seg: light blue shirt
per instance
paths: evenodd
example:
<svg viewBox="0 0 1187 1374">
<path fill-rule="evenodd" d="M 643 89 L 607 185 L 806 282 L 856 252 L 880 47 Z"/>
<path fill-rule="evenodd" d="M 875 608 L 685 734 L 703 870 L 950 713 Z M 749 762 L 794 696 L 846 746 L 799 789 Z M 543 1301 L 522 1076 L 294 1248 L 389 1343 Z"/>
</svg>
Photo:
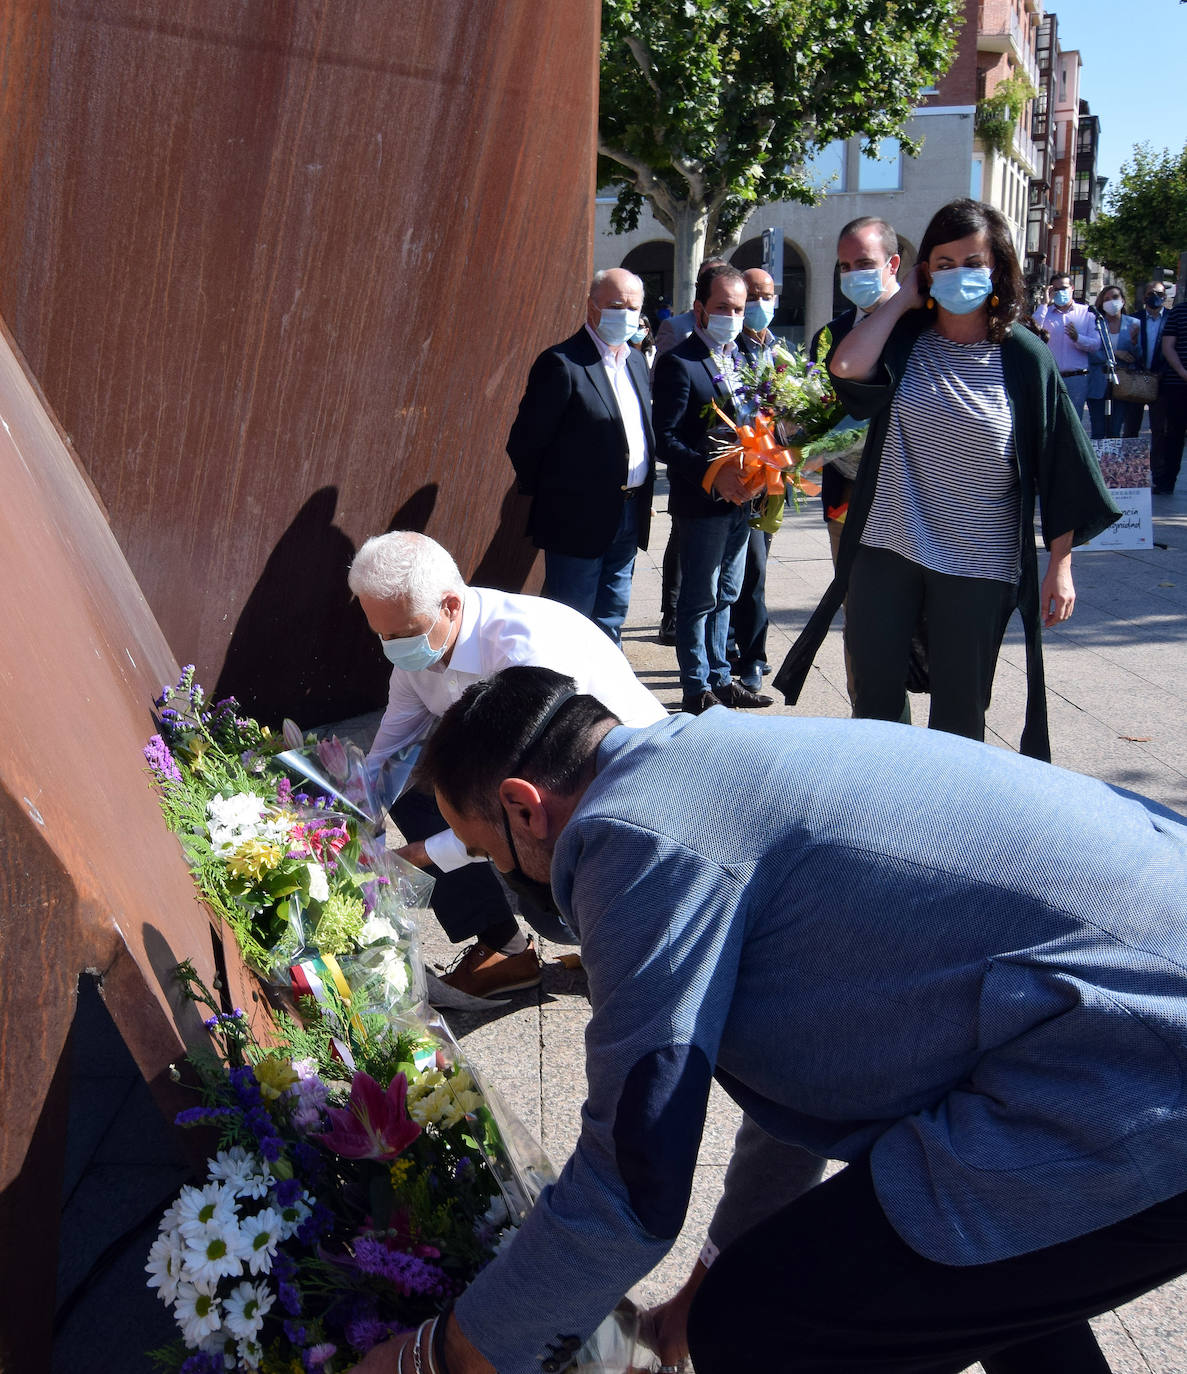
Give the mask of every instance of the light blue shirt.
<svg viewBox="0 0 1187 1374">
<path fill-rule="evenodd" d="M 558 903 L 579 933 L 594 1011 L 586 1035 L 588 1087 L 578 1148 L 517 1235 L 457 1303 L 461 1326 L 502 1374 L 527 1374 L 557 1337 L 588 1334 L 619 1296 L 667 1253 L 684 1218 L 712 1072 L 765 1131 L 824 1156 L 851 1160 L 869 1153 L 878 1198 L 894 1228 L 915 1251 L 947 1265 L 979 1264 L 1050 1246 L 1133 1214 L 1187 1187 L 1187 823 L 1152 802 L 1012 753 L 941 733 L 876 722 L 745 718 L 723 710 L 610 733 L 600 748 L 598 773 L 557 842 L 551 873 Z"/>
</svg>

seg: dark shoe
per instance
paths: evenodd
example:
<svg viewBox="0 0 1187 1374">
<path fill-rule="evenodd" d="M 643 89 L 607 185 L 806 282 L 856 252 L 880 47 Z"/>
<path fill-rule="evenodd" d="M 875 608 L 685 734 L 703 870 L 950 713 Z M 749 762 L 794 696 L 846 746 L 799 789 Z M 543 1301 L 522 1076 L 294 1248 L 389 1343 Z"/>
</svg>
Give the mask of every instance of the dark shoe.
<svg viewBox="0 0 1187 1374">
<path fill-rule="evenodd" d="M 712 708 L 721 704 L 720 697 L 710 690 L 683 698 L 680 709 L 684 713 L 692 715 L 699 715 Z"/>
<path fill-rule="evenodd" d="M 756 692 L 738 682 L 732 682 L 723 687 L 716 688 L 714 694 L 723 705 L 735 709 L 752 709 L 769 707 L 774 704 L 774 699 L 767 695 Z"/>
<path fill-rule="evenodd" d="M 518 955 L 505 955 L 477 941 L 460 955 L 450 972 L 441 978 L 441 982 L 470 996 L 482 998 L 538 986 L 541 981 L 541 965 L 533 942 L 529 940 L 527 948 Z"/>
</svg>

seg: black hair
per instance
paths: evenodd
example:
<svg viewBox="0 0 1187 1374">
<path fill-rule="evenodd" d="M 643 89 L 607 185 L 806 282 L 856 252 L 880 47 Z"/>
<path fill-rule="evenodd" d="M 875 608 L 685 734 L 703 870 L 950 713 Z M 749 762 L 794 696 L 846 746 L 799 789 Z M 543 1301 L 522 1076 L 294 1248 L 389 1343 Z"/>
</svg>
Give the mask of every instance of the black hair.
<svg viewBox="0 0 1187 1374">
<path fill-rule="evenodd" d="M 988 304 L 988 338 L 994 342 L 1000 342 L 1021 314 L 1025 295 L 1025 283 L 1013 244 L 1009 224 L 1001 213 L 990 205 L 963 197 L 945 205 L 932 217 L 918 248 L 917 261 L 926 265 L 932 249 L 984 231 L 989 241 L 995 264 L 992 272 L 993 292 L 998 304 Z"/>
<path fill-rule="evenodd" d="M 417 769 L 417 784 L 429 790 L 436 788 L 456 811 L 496 819 L 502 810 L 497 795 L 502 780 L 515 775 L 562 796 L 570 796 L 592 772 L 600 725 L 618 720 L 596 697 L 576 693 L 575 680 L 547 668 L 520 664 L 470 686 L 446 713 L 422 750 Z"/>
<path fill-rule="evenodd" d="M 704 268 L 697 277 L 695 292 L 695 300 L 704 305 L 711 294 L 714 281 L 722 278 L 735 279 L 746 289 L 745 279 L 740 271 L 729 264 L 723 264 Z"/>
</svg>

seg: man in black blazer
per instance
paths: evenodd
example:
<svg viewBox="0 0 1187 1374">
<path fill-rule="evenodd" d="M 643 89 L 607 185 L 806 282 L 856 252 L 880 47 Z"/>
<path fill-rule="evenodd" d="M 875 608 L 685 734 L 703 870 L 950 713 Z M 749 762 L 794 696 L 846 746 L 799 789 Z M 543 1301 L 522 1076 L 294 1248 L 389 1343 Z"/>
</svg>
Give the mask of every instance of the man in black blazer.
<svg viewBox="0 0 1187 1374">
<path fill-rule="evenodd" d="M 589 290 L 586 324 L 576 334 L 542 353 L 535 361 L 506 445 L 522 492 L 532 497 L 527 530 L 537 547 L 545 550 L 546 595 L 587 615 L 617 644 L 628 608 L 636 551 L 647 546 L 655 468 L 649 372 L 643 354 L 627 342 L 639 327 L 644 288 L 641 279 L 622 268 L 598 271 Z"/>
<path fill-rule="evenodd" d="M 709 495 L 701 484 L 716 453 L 711 438 L 732 436 L 711 413 L 714 400 L 727 416 L 733 413 L 736 371 L 754 356 L 750 344 L 736 342 L 742 327 L 747 295 L 746 282 L 737 270 L 725 264 L 704 270 L 698 278 L 694 305 L 695 329 L 689 337 L 656 360 L 653 413 L 660 459 L 667 464 L 670 480 L 669 510 L 679 522 L 680 589 L 676 612 L 676 645 L 682 691 L 682 709 L 696 715 L 719 703 L 734 707 L 770 706 L 773 700 L 734 682 L 726 655 L 729 612 L 742 586 L 752 501 L 736 468 L 722 468 Z"/>
</svg>

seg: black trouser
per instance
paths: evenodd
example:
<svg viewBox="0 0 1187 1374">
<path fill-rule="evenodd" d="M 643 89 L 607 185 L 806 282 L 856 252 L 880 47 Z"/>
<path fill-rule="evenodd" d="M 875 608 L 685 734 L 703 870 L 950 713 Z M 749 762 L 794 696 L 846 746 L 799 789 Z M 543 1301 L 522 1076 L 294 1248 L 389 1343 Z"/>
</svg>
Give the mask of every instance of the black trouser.
<svg viewBox="0 0 1187 1374">
<path fill-rule="evenodd" d="M 926 618 L 930 682 L 930 727 L 981 741 L 1002 637 L 1018 596 L 1015 585 L 988 579 L 949 576 L 930 571 L 892 552 L 862 545 L 857 552 L 848 583 L 845 634 L 853 668 L 856 717 L 895 721 L 902 718 L 912 635 L 921 614 Z"/>
<path fill-rule="evenodd" d="M 681 582 L 679 559 L 679 535 L 678 518 L 672 515 L 669 535 L 662 561 L 661 586 L 661 628 L 674 632 L 676 611 Z"/>
<path fill-rule="evenodd" d="M 1187 437 L 1187 384 L 1170 385 L 1165 376 L 1160 379 L 1159 394 L 1151 409 L 1152 430 L 1157 416 L 1159 432 L 1156 441 L 1152 442 L 1151 465 L 1154 488 L 1167 491 L 1174 489 L 1180 471 L 1184 442 Z"/>
<path fill-rule="evenodd" d="M 906 1246 L 888 1222 L 875 1194 L 867 1161 L 851 1164 L 742 1236 L 719 1255 L 696 1295 L 689 1318 L 689 1343 L 697 1374 L 734 1374 L 745 1368 L 779 1374 L 958 1374 L 980 1359 L 987 1374 L 1107 1374 L 1108 1368 L 1087 1321 L 1187 1272 L 1187 1193 L 1118 1223 L 1046 1249 L 988 1264 L 953 1267 L 930 1261 Z M 1078 1200 L 1073 1190 L 1065 1204 L 1074 1215 Z"/>
<path fill-rule="evenodd" d="M 473 863 L 446 873 L 432 865 L 426 871 L 436 879 L 429 905 L 449 939 L 455 943 L 480 935 L 488 945 L 498 948 L 513 938 L 518 929 L 507 891 L 501 883 L 492 863 Z M 392 816 L 407 841 L 423 840 L 449 828 L 431 796 L 413 789 L 401 796 L 391 808 Z"/>
<path fill-rule="evenodd" d="M 765 593 L 767 564 L 772 535 L 753 528 L 749 535 L 744 576 L 739 596 L 731 610 L 730 639 L 736 650 L 737 671 L 734 676 L 761 680 L 762 669 L 766 666 L 766 647 L 769 622 Z"/>
</svg>

